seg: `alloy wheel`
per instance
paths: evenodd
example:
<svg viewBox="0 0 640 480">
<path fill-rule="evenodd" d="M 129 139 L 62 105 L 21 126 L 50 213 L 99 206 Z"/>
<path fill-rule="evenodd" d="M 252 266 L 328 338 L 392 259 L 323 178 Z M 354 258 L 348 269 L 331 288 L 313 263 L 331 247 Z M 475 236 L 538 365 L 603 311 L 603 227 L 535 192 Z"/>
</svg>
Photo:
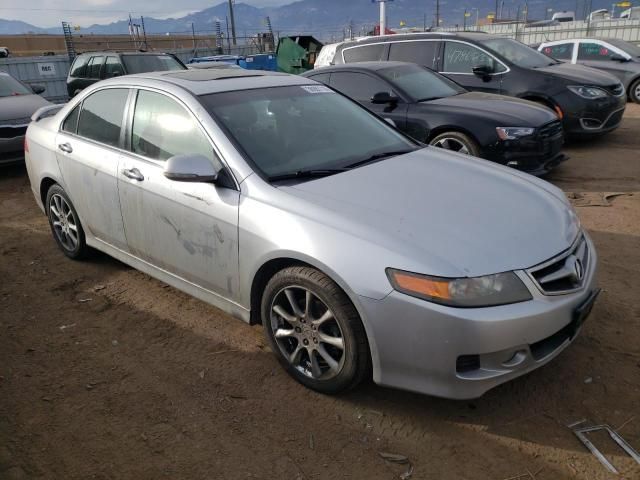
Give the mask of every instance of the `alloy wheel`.
<svg viewBox="0 0 640 480">
<path fill-rule="evenodd" d="M 431 145 L 436 147 L 454 151 L 463 154 L 470 154 L 468 146 L 459 140 L 455 138 L 449 137 L 444 137 L 439 139 Z"/>
<path fill-rule="evenodd" d="M 342 331 L 331 309 L 316 295 L 308 289 L 300 286 L 289 286 L 279 291 L 275 296 L 270 308 L 270 324 L 276 343 L 287 360 L 294 368 L 306 376 L 318 380 L 328 380 L 338 375 L 343 367 L 345 359 L 345 343 Z"/>
<path fill-rule="evenodd" d="M 60 194 L 55 194 L 50 197 L 49 208 L 53 230 L 61 245 L 67 250 L 71 252 L 77 249 L 79 244 L 78 222 L 70 206 L 64 198 Z"/>
</svg>

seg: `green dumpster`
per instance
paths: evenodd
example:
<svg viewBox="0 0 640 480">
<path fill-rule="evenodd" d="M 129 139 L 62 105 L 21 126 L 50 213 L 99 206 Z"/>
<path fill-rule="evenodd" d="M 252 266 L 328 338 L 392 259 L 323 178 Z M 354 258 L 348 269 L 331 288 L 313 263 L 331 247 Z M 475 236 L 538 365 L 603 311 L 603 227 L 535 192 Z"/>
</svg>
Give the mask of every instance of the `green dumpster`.
<svg viewBox="0 0 640 480">
<path fill-rule="evenodd" d="M 294 74 L 300 74 L 312 69 L 317 56 L 322 48 L 323 44 L 311 36 L 289 36 L 287 37 L 281 37 L 278 43 L 277 52 L 277 61 L 278 71 Z"/>
</svg>

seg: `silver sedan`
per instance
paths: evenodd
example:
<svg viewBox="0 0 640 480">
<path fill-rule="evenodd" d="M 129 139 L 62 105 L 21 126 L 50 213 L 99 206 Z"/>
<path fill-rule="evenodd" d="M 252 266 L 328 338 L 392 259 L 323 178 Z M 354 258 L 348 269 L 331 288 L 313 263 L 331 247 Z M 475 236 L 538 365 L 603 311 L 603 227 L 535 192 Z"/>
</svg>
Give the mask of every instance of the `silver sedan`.
<svg viewBox="0 0 640 480">
<path fill-rule="evenodd" d="M 315 390 L 331 394 L 352 387 L 369 375 L 379 384 L 450 398 L 471 398 L 548 362 L 574 340 L 596 297 L 596 250 L 561 191 L 541 180 L 485 161 L 422 146 L 347 98 L 311 80 L 289 75 L 239 70 L 195 70 L 134 75 L 98 82 L 51 116 L 51 110 L 36 113 L 27 133 L 26 162 L 35 199 L 48 217 L 55 242 L 68 257 L 80 260 L 95 248 L 250 323 L 261 323 L 274 353 L 294 379 Z"/>
</svg>

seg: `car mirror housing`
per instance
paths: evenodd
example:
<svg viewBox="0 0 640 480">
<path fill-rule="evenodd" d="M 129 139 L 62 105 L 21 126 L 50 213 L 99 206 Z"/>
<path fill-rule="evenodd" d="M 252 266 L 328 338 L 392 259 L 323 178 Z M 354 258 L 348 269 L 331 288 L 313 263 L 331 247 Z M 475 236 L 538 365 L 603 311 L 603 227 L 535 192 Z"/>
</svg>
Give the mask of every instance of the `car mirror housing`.
<svg viewBox="0 0 640 480">
<path fill-rule="evenodd" d="M 627 58 L 623 56 L 618 54 L 614 54 L 609 58 L 613 61 L 621 62 L 627 62 L 628 60 Z"/>
<path fill-rule="evenodd" d="M 399 102 L 399 98 L 393 95 L 389 92 L 378 92 L 372 96 L 371 101 L 374 104 L 394 104 Z"/>
<path fill-rule="evenodd" d="M 164 171 L 164 176 L 170 180 L 186 182 L 216 182 L 220 173 L 220 169 L 215 168 L 210 159 L 201 154 L 183 154 L 170 157 L 167 161 Z"/>
<path fill-rule="evenodd" d="M 472 68 L 473 75 L 474 74 L 482 78 L 486 81 L 490 79 L 490 75 L 493 73 L 493 69 L 490 66 L 486 65 L 480 65 Z"/>
<path fill-rule="evenodd" d="M 31 86 L 31 90 L 35 93 L 33 94 L 39 94 L 43 93 L 46 89 L 43 85 L 39 84 L 32 84 Z"/>
</svg>

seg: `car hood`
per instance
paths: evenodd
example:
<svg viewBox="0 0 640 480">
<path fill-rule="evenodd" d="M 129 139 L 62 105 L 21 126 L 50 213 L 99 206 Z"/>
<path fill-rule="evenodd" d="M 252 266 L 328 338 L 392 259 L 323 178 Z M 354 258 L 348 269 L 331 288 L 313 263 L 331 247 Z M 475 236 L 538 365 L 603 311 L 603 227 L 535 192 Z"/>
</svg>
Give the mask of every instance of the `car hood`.
<svg viewBox="0 0 640 480">
<path fill-rule="evenodd" d="M 19 95 L 4 97 L 0 97 L 0 122 L 8 122 L 13 124 L 12 120 L 21 120 L 20 123 L 29 124 L 31 115 L 38 109 L 51 103 L 50 102 L 38 95 Z"/>
<path fill-rule="evenodd" d="M 527 100 L 481 92 L 469 92 L 463 94 L 420 103 L 427 107 L 437 105 L 444 107 L 448 110 L 455 109 L 457 114 L 471 114 L 493 119 L 502 126 L 530 126 L 534 127 L 543 125 L 557 119 L 557 115 L 548 108 Z"/>
<path fill-rule="evenodd" d="M 583 85 L 608 86 L 620 83 L 618 79 L 612 75 L 603 71 L 597 69 L 584 66 L 565 63 L 538 68 L 535 71 L 559 77 L 579 85 Z"/>
<path fill-rule="evenodd" d="M 308 217 L 312 213 L 329 229 L 338 229 L 384 248 L 395 263 L 386 266 L 446 277 L 477 276 L 527 268 L 536 265 L 569 248 L 580 230 L 579 221 L 560 190 L 544 181 L 486 161 L 430 147 L 328 177 L 279 188 L 298 198 L 284 207 L 300 209 L 297 213 Z M 352 253 L 357 256 L 357 244 Z"/>
</svg>

